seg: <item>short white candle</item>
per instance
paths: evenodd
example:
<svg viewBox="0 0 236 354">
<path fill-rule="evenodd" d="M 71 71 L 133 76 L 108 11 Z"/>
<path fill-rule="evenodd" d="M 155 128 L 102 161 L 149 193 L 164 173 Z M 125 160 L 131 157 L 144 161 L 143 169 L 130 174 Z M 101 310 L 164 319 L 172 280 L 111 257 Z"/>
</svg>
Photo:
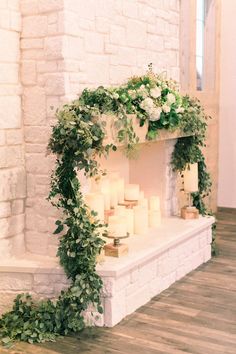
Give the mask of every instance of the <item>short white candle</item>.
<svg viewBox="0 0 236 354">
<path fill-rule="evenodd" d="M 148 209 L 144 207 L 138 205 L 133 208 L 134 212 L 134 233 L 137 234 L 146 234 L 148 230 Z"/>
<path fill-rule="evenodd" d="M 154 210 L 159 211 L 160 209 L 160 198 L 157 196 L 151 196 L 149 199 L 149 208 L 150 210 Z"/>
<path fill-rule="evenodd" d="M 156 228 L 160 226 L 161 222 L 161 212 L 159 211 L 154 210 L 150 210 L 149 213 L 149 227 L 152 228 Z"/>
<path fill-rule="evenodd" d="M 116 237 L 125 236 L 127 232 L 126 220 L 126 218 L 125 216 L 121 216 L 113 215 L 115 216 L 110 216 L 108 220 L 108 232 L 113 236 L 118 236 Z"/>
<path fill-rule="evenodd" d="M 186 168 L 184 172 L 184 190 L 187 192 L 194 192 L 198 191 L 198 163 L 193 163 L 195 164 L 189 164 Z"/>
<path fill-rule="evenodd" d="M 85 202 L 89 208 L 97 213 L 97 218 L 102 221 L 104 221 L 104 198 L 103 194 L 99 193 L 89 193 L 85 195 Z"/>
<path fill-rule="evenodd" d="M 125 200 L 132 201 L 139 200 L 139 196 L 140 188 L 138 184 L 129 184 L 125 186 Z"/>
</svg>

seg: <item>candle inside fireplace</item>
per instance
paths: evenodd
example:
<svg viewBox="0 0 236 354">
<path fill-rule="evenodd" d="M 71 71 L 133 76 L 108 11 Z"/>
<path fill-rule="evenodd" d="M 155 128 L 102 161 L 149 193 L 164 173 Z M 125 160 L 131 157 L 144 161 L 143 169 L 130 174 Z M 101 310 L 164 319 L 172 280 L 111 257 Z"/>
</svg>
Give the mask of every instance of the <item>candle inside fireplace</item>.
<svg viewBox="0 0 236 354">
<path fill-rule="evenodd" d="M 110 216 L 108 222 L 108 229 L 109 233 L 113 236 L 122 237 L 120 236 L 125 236 L 127 232 L 126 219 L 126 217 L 125 216 L 115 215 L 114 216 Z"/>
<path fill-rule="evenodd" d="M 139 200 L 140 192 L 140 188 L 138 184 L 129 184 L 125 186 L 125 200 L 136 201 L 134 200 Z"/>
<path fill-rule="evenodd" d="M 148 209 L 142 206 L 138 205 L 133 208 L 134 212 L 134 233 L 137 234 L 146 234 L 148 230 Z"/>
<path fill-rule="evenodd" d="M 193 163 L 195 164 L 189 164 L 186 168 L 184 172 L 184 190 L 187 192 L 194 192 L 198 191 L 198 163 Z"/>
<path fill-rule="evenodd" d="M 157 196 L 151 196 L 149 199 L 149 208 L 150 210 L 159 211 L 160 209 L 160 198 Z"/>
</svg>

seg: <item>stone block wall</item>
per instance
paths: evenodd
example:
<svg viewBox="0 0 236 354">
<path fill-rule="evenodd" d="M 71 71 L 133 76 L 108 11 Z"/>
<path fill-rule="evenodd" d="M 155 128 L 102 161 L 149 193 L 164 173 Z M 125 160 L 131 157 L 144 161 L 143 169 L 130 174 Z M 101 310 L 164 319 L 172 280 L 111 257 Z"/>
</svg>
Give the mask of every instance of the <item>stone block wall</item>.
<svg viewBox="0 0 236 354">
<path fill-rule="evenodd" d="M 166 1 L 158 0 L 81 0 L 21 0 L 22 25 L 21 42 L 21 78 L 23 86 L 23 116 L 25 128 L 25 153 L 27 180 L 26 219 L 26 247 L 28 251 L 41 254 L 55 255 L 57 242 L 56 237 L 52 235 L 57 214 L 55 210 L 46 199 L 49 189 L 50 174 L 53 167 L 53 158 L 45 155 L 51 127 L 55 122 L 55 109 L 63 103 L 72 99 L 86 87 L 95 87 L 99 85 L 115 85 L 120 84 L 130 76 L 144 73 L 151 61 L 158 72 L 166 71 L 167 75 L 179 80 L 179 0 L 170 0 Z"/>
<path fill-rule="evenodd" d="M 0 41 L 1 45 L 0 56 L 0 257 L 6 257 L 12 254 L 19 254 L 24 252 L 24 214 L 26 190 L 26 182 L 24 164 L 23 126 L 21 116 L 21 86 L 19 77 L 20 57 L 20 40 L 19 42 L 21 27 L 20 0 L 2 0 L 0 3 Z"/>
</svg>

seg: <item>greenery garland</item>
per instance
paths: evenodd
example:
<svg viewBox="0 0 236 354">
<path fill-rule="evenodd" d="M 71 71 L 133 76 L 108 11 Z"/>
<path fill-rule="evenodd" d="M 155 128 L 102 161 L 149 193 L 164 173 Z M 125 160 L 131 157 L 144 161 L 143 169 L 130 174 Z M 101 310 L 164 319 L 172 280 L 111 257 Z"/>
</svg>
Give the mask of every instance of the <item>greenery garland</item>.
<svg viewBox="0 0 236 354">
<path fill-rule="evenodd" d="M 135 133 L 129 114 L 135 114 L 139 120 L 141 126 L 148 121 L 148 130 L 147 139 L 151 140 L 156 138 L 160 129 L 175 131 L 177 128 L 193 136 L 178 139 L 172 158 L 173 169 L 182 173 L 188 163 L 198 162 L 199 170 L 199 192 L 193 194 L 194 205 L 198 208 L 202 215 L 209 214 L 203 199 L 210 193 L 211 183 L 201 149 L 204 145 L 207 123 L 205 113 L 197 100 L 181 95 L 175 82 L 167 79 L 162 75 L 155 75 L 150 64 L 148 73 L 141 77 L 133 77 L 125 84 L 116 88 L 109 88 L 99 87 L 94 90 L 85 89 L 78 99 L 67 105 L 57 112 L 58 122 L 54 127 L 48 147 L 50 152 L 54 153 L 57 157 L 55 170 L 52 175 L 49 199 L 54 206 L 63 210 L 64 216 L 63 220 L 57 220 L 55 234 L 60 234 L 60 244 L 57 254 L 68 278 L 71 279 L 71 286 L 66 290 L 62 292 L 57 300 L 34 301 L 30 294 L 21 294 L 16 297 L 12 311 L 4 314 L 0 320 L 0 337 L 3 344 L 8 345 L 15 340 L 27 341 L 31 343 L 54 339 L 59 335 L 63 335 L 81 330 L 85 325 L 83 315 L 87 308 L 93 306 L 95 311 L 102 313 L 100 294 L 102 287 L 102 281 L 96 272 L 96 259 L 105 243 L 99 235 L 105 229 L 103 224 L 98 220 L 95 212 L 89 210 L 83 200 L 77 175 L 77 170 L 83 171 L 86 176 L 92 177 L 103 173 L 97 161 L 97 157 L 108 154 L 111 149 L 116 150 L 115 144 L 103 145 L 106 134 L 106 122 L 101 119 L 101 114 L 112 114 L 116 117 L 115 126 L 118 141 L 125 143 L 127 156 L 131 156 L 137 147 L 138 139 Z"/>
</svg>

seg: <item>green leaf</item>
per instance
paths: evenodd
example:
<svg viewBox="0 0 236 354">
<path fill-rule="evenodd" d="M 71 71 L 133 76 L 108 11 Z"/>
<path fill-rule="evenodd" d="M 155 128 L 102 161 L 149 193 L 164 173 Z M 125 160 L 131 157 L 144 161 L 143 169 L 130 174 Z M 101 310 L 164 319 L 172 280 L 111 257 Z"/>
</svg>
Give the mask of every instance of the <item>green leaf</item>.
<svg viewBox="0 0 236 354">
<path fill-rule="evenodd" d="M 64 226 L 61 224 L 60 224 L 53 233 L 54 234 L 58 234 L 63 230 Z"/>
</svg>

